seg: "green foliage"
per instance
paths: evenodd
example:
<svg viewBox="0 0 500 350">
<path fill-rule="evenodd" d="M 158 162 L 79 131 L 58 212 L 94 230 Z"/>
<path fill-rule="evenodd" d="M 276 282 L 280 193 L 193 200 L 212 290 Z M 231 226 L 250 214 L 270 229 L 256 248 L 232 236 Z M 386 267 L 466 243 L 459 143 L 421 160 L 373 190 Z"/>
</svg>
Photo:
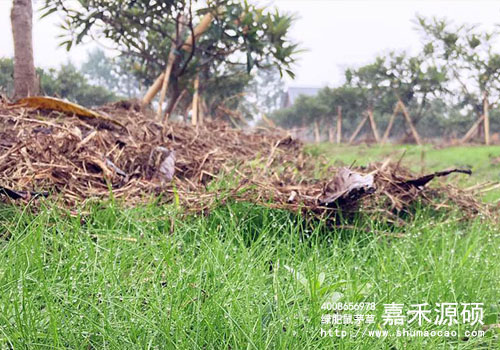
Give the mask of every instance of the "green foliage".
<svg viewBox="0 0 500 350">
<path fill-rule="evenodd" d="M 323 131 L 334 125 L 337 106 L 341 106 L 343 111 L 343 128 L 347 134 L 352 133 L 367 109 L 372 109 L 380 131 L 384 130 L 392 113 L 398 98 L 405 104 L 419 133 L 425 137 L 434 137 L 448 135 L 459 137 L 469 129 L 472 123 L 483 110 L 483 101 L 488 102 L 490 109 L 491 130 L 499 130 L 499 114 L 495 109 L 500 99 L 500 53 L 495 52 L 496 31 L 489 32 L 481 30 L 474 26 L 453 26 L 445 20 L 418 18 L 418 24 L 424 36 L 421 51 L 413 56 L 403 53 L 391 52 L 384 56 L 378 57 L 370 64 L 354 69 L 345 70 L 346 84 L 333 89 L 325 88 L 315 97 L 297 100 L 295 106 L 278 112 L 273 116 L 280 125 L 288 127 L 304 125 L 316 121 L 323 125 Z M 394 124 L 394 134 L 404 132 L 407 128 L 399 117 Z"/>
<path fill-rule="evenodd" d="M 88 37 L 110 39 L 130 64 L 129 67 L 143 84 L 149 86 L 166 67 L 168 54 L 173 43 L 179 44 L 193 34 L 193 28 L 208 11 L 216 16 L 207 31 L 202 34 L 196 42 L 193 50 L 176 50 L 178 64 L 174 67 L 172 83 L 174 96 L 185 88 L 189 89 L 196 73 L 201 72 L 206 76 L 215 77 L 227 76 L 231 71 L 230 66 L 246 67 L 247 72 L 271 66 L 277 67 L 281 71 L 293 76 L 292 67 L 298 46 L 288 39 L 288 32 L 293 20 L 292 16 L 251 4 L 245 1 L 215 0 L 206 2 L 198 1 L 162 1 L 151 4 L 150 0 L 116 1 L 99 0 L 95 1 L 83 1 L 69 6 L 64 0 L 46 0 L 44 10 L 46 15 L 60 10 L 65 13 L 67 20 L 62 27 L 65 34 L 63 43 L 69 50 L 73 44 L 78 44 Z M 183 37 L 176 39 L 181 15 L 187 16 L 188 28 Z"/>
<path fill-rule="evenodd" d="M 496 40 L 499 34 L 498 30 L 488 31 L 480 30 L 477 26 L 469 25 L 454 26 L 445 19 L 418 17 L 418 23 L 425 38 L 425 47 L 432 48 L 425 51 L 427 58 L 439 65 L 447 67 L 451 93 L 448 97 L 456 104 L 473 109 L 479 115 L 482 111 L 483 98 L 487 100 L 491 108 L 497 105 L 497 101 L 500 97 L 500 52 L 495 52 Z"/>
<path fill-rule="evenodd" d="M 325 277 L 326 276 L 324 272 L 320 272 L 317 276 L 314 275 L 307 277 L 302 273 L 291 267 L 284 265 L 283 268 L 293 275 L 294 280 L 301 284 L 304 289 L 306 296 L 314 303 L 320 303 L 322 304 L 326 302 L 335 303 L 341 300 L 344 294 L 338 291 L 338 290 L 348 282 L 344 280 L 339 280 L 334 283 L 328 285 L 324 285 Z"/>
<path fill-rule="evenodd" d="M 44 70 L 37 67 L 37 74 L 39 78 L 41 94 L 63 98 L 87 107 L 96 106 L 111 102 L 117 99 L 116 95 L 103 87 L 89 84 L 86 78 L 73 64 L 69 63 L 61 66 L 59 69 L 54 69 Z M 9 58 L 0 58 L 0 92 L 5 94 L 10 97 L 13 92 L 13 59 Z"/>
<path fill-rule="evenodd" d="M 50 69 L 40 76 L 41 90 L 45 95 L 61 97 L 88 107 L 95 106 L 99 106 L 112 101 L 116 100 L 116 96 L 105 88 L 100 86 L 94 86 L 89 84 L 87 80 L 76 68 L 73 64 L 69 63 L 61 66 L 58 70 Z"/>
<path fill-rule="evenodd" d="M 14 71 L 13 60 L 10 58 L 0 58 L 0 93 L 10 96 L 13 92 L 14 88 Z"/>
<path fill-rule="evenodd" d="M 244 99 L 242 94 L 252 77 L 242 68 L 233 68 L 230 71 L 223 75 L 210 76 L 204 77 L 202 85 L 204 93 L 203 96 L 207 105 L 209 113 L 214 116 L 218 115 L 218 108 L 220 107 L 227 108 L 234 111 L 238 110 L 247 118 L 252 118 L 251 113 L 243 105 Z"/>
<path fill-rule="evenodd" d="M 101 86 L 119 96 L 123 96 L 127 98 L 131 98 L 138 97 L 143 94 L 143 89 L 140 83 L 134 75 L 131 69 L 131 62 L 121 55 L 115 58 L 110 58 L 106 56 L 103 50 L 99 49 L 95 49 L 88 53 L 88 58 L 81 66 L 80 71 L 88 80 L 92 85 Z"/>
</svg>

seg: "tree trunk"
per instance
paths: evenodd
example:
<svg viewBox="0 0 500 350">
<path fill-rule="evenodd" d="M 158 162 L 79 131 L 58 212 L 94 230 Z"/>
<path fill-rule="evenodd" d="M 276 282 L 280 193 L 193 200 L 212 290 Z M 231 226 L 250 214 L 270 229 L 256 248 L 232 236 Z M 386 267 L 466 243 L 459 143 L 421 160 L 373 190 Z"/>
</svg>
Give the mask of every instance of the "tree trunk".
<svg viewBox="0 0 500 350">
<path fill-rule="evenodd" d="M 170 92 L 168 97 L 168 101 L 165 113 L 165 116 L 170 117 L 173 111 L 174 107 L 176 107 L 176 102 L 179 97 L 181 93 L 180 89 L 179 88 L 179 83 L 177 77 L 173 76 L 171 76 L 170 87 Z"/>
<path fill-rule="evenodd" d="M 33 53 L 32 32 L 32 17 L 33 13 L 31 0 L 14 0 L 11 12 L 11 20 L 14 45 L 14 99 L 35 95 L 38 93 L 38 85 L 34 63 Z"/>
</svg>

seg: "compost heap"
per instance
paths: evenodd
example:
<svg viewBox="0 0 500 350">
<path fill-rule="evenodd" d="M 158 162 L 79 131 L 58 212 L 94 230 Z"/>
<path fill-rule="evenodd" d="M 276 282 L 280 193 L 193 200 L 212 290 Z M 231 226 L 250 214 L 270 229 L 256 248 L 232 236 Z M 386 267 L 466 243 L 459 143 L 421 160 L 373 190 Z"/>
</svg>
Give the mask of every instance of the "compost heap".
<svg viewBox="0 0 500 350">
<path fill-rule="evenodd" d="M 280 129 L 264 128 L 247 131 L 233 128 L 221 121 L 208 121 L 197 127 L 178 122 L 160 123 L 132 103 L 121 103 L 105 106 L 87 116 L 45 109 L 43 105 L 0 103 L 0 196 L 2 200 L 29 201 L 41 196 L 57 199 L 64 206 L 73 206 L 90 199 L 113 197 L 128 205 L 148 201 L 153 197 L 165 202 L 176 201 L 189 211 L 205 211 L 228 200 L 248 201 L 263 205 L 295 211 L 300 210 L 316 216 L 327 215 L 335 223 L 339 209 L 347 217 L 346 213 L 381 214 L 388 222 L 401 223 L 401 213 L 410 213 L 416 202 L 423 202 L 438 209 L 457 207 L 468 217 L 486 212 L 482 204 L 475 200 L 472 194 L 447 185 L 426 185 L 434 177 L 447 175 L 452 172 L 471 172 L 455 169 L 420 177 L 391 161 L 363 167 L 328 167 L 326 159 L 304 153 L 302 144 Z"/>
</svg>

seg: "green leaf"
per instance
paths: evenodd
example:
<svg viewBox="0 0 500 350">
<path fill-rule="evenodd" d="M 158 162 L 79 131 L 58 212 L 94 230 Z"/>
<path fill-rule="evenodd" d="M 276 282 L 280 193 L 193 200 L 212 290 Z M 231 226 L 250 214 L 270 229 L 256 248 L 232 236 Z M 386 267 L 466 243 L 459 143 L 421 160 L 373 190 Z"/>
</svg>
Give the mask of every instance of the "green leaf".
<svg viewBox="0 0 500 350">
<path fill-rule="evenodd" d="M 250 73 L 254 65 L 254 60 L 249 49 L 247 49 L 247 73 Z"/>
<path fill-rule="evenodd" d="M 42 19 L 57 11 L 57 7 L 52 7 L 40 16 L 39 19 Z"/>
<path fill-rule="evenodd" d="M 295 79 L 295 73 L 292 71 L 288 69 L 285 69 L 285 72 L 291 77 L 289 78 Z"/>
</svg>

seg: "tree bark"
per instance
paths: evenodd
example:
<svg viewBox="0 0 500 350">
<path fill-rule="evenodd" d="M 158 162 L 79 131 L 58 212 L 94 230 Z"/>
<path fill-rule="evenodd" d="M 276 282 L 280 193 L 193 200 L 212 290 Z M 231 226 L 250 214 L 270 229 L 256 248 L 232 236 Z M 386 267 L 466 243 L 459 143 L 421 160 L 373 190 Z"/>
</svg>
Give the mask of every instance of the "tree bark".
<svg viewBox="0 0 500 350">
<path fill-rule="evenodd" d="M 38 92 L 38 83 L 34 64 L 32 34 L 32 19 L 33 13 L 31 0 L 13 0 L 13 4 L 11 12 L 11 19 L 14 47 L 14 99 L 36 95 Z"/>
<path fill-rule="evenodd" d="M 172 113 L 174 111 L 174 107 L 176 107 L 176 103 L 181 93 L 179 86 L 179 83 L 177 77 L 172 74 L 170 83 L 170 91 L 169 98 L 166 109 L 165 114 L 166 117 L 169 117 Z"/>
</svg>

